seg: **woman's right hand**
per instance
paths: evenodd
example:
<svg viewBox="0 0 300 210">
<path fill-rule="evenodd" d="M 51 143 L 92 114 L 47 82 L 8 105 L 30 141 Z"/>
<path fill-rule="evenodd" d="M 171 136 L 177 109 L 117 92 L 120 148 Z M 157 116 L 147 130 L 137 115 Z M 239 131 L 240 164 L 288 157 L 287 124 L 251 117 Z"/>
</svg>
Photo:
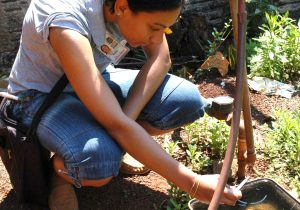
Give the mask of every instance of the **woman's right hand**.
<svg viewBox="0 0 300 210">
<path fill-rule="evenodd" d="M 209 203 L 211 200 L 213 196 L 215 190 L 216 190 L 220 175 L 216 174 L 217 175 L 196 175 L 194 179 L 194 183 L 190 191 L 190 196 L 194 197 L 200 201 L 204 203 Z M 232 186 L 226 185 L 222 196 L 221 197 L 220 204 L 233 205 L 231 206 L 235 205 L 236 201 L 242 197 L 242 195 L 241 191 Z"/>
</svg>

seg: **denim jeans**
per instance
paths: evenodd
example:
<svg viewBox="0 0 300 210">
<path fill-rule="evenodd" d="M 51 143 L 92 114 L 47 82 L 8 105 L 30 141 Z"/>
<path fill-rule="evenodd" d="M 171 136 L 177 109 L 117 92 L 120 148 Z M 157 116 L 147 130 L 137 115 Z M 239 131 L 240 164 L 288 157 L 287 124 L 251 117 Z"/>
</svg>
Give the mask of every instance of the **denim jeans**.
<svg viewBox="0 0 300 210">
<path fill-rule="evenodd" d="M 49 150 L 59 155 L 64 160 L 66 171 L 62 172 L 67 174 L 76 181 L 79 187 L 81 179 L 88 179 L 95 180 L 117 175 L 124 152 L 116 142 L 94 118 L 89 112 L 74 92 L 65 92 L 60 95 L 56 101 L 46 112 L 43 116 L 37 130 L 37 135 L 42 145 Z M 154 95 L 142 111 L 138 119 L 149 122 L 153 127 L 163 130 L 173 129 L 192 122 L 204 115 L 205 102 L 202 99 L 196 86 L 187 80 L 168 74 Z M 16 94 L 22 99 L 26 99 L 21 103 L 12 101 L 8 108 L 14 118 L 25 125 L 29 126 L 34 115 L 46 96 L 46 94 L 33 90 L 28 90 Z M 124 103 L 131 86 L 138 72 L 137 70 L 117 69 L 111 66 L 103 73 L 103 77 L 113 92 L 121 106 Z"/>
</svg>

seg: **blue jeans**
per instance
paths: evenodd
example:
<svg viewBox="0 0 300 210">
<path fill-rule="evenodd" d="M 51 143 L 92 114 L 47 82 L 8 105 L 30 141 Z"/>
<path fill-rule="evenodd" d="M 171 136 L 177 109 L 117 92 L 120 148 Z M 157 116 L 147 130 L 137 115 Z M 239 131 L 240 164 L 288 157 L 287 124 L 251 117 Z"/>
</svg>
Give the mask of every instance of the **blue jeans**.
<svg viewBox="0 0 300 210">
<path fill-rule="evenodd" d="M 94 118 L 89 112 L 79 99 L 74 92 L 63 92 L 56 101 L 46 112 L 43 116 L 37 130 L 37 135 L 42 145 L 49 150 L 57 154 L 64 159 L 66 171 L 64 172 L 80 184 L 80 179 L 88 179 L 95 180 L 117 175 L 124 152 L 116 142 Z M 162 130 L 173 129 L 192 122 L 204 115 L 204 103 L 196 86 L 187 80 L 168 74 L 154 95 L 142 111 L 138 119 L 146 121 L 156 128 Z M 21 98 L 27 98 L 21 103 L 13 102 L 9 105 L 9 109 L 15 119 L 24 124 L 29 126 L 35 113 L 47 95 L 32 89 L 17 94 Z M 121 106 L 125 101 L 129 90 L 138 72 L 134 70 L 116 69 L 111 67 L 102 74 Z"/>
</svg>

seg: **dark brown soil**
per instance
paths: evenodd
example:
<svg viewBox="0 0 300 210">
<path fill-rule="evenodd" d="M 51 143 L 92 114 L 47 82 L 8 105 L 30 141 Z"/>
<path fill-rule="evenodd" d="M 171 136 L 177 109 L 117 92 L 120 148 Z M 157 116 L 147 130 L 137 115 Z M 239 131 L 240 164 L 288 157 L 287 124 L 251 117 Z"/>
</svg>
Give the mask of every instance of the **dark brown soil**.
<svg viewBox="0 0 300 210">
<path fill-rule="evenodd" d="M 109 210 L 132 210 L 136 209 L 139 210 L 158 209 L 167 198 L 168 200 L 167 191 L 169 187 L 165 179 L 152 171 L 148 174 L 143 176 L 126 176 L 121 174 L 105 187 L 99 188 L 84 188 L 76 190 L 81 210 L 86 210 L 90 209 L 94 210 L 98 209 Z M 300 108 L 300 96 L 295 96 L 291 99 L 287 99 L 275 96 L 267 96 L 257 93 L 250 93 L 251 109 L 254 123 L 255 133 L 259 133 L 259 128 L 263 123 L 270 122 L 272 108 L 282 108 L 290 110 L 295 110 Z M 225 78 L 221 78 L 217 73 L 206 74 L 198 83 L 200 91 L 204 97 L 213 97 L 221 95 L 229 95 L 233 97 L 235 92 L 235 77 L 229 76 Z M 41 207 L 35 207 L 31 205 L 21 205 L 16 203 L 14 193 L 10 184 L 8 176 L 1 161 L 0 162 L 0 210 L 18 210 L 41 209 Z M 258 175 L 251 170 L 247 170 L 247 175 L 251 175 L 251 178 L 263 176 L 268 163 L 264 162 L 258 153 L 255 169 L 262 174 Z M 165 136 L 160 136 L 156 138 L 161 144 L 164 140 Z M 169 133 L 166 138 L 172 138 Z"/>
</svg>

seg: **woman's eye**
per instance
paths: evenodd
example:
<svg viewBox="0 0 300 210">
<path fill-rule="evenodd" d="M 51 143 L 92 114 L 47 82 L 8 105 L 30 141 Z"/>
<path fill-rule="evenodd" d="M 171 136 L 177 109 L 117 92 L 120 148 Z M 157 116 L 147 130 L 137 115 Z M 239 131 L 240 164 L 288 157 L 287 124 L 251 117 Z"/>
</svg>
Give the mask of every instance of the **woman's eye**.
<svg viewBox="0 0 300 210">
<path fill-rule="evenodd" d="M 152 31 L 157 31 L 161 30 L 161 28 L 151 28 Z"/>
</svg>

